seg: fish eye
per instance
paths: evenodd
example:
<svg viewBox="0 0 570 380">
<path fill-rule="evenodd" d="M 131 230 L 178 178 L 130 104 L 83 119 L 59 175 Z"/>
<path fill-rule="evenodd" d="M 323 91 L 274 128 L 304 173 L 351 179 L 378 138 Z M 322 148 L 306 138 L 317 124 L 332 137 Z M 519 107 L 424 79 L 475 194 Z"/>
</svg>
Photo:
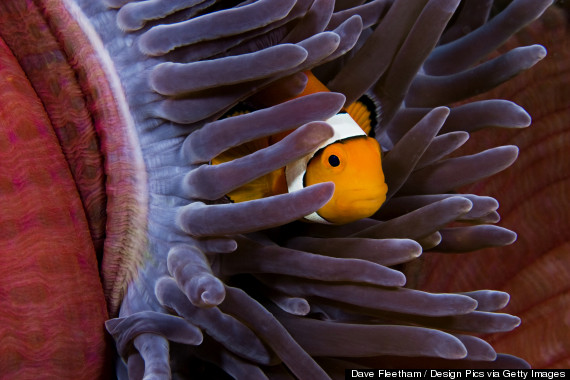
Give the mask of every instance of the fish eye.
<svg viewBox="0 0 570 380">
<path fill-rule="evenodd" d="M 334 155 L 330 155 L 328 158 L 328 160 L 329 164 L 333 167 L 336 167 L 340 165 L 340 160 L 338 156 Z"/>
</svg>

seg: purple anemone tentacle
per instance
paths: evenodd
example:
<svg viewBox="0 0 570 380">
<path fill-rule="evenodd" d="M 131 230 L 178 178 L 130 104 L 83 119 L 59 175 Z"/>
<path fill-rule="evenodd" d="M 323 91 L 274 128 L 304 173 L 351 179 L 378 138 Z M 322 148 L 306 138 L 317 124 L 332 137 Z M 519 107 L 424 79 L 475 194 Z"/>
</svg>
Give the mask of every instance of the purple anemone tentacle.
<svg viewBox="0 0 570 380">
<path fill-rule="evenodd" d="M 207 205 L 197 202 L 181 208 L 178 214 L 178 225 L 184 232 L 197 237 L 238 234 L 255 231 L 261 228 L 271 228 L 297 220 L 317 210 L 329 201 L 334 191 L 334 184 L 327 182 L 308 187 L 296 192 L 234 204 Z M 252 218 L 253 214 L 259 218 Z"/>
<path fill-rule="evenodd" d="M 391 199 L 380 211 L 373 216 L 380 220 L 387 220 L 396 218 L 419 208 L 438 201 L 456 196 L 453 194 L 435 194 L 433 195 L 424 194 L 420 195 L 401 196 Z M 472 194 L 461 194 L 461 197 L 468 199 L 472 204 L 472 209 L 457 220 L 464 220 L 475 221 L 487 216 L 496 211 L 500 205 L 493 197 L 479 196 Z"/>
<path fill-rule="evenodd" d="M 447 228 L 440 230 L 443 238 L 438 250 L 442 252 L 466 252 L 480 249 L 488 247 L 498 247 L 512 244 L 517 238 L 517 233 L 502 227 L 491 225 L 477 225 L 474 226 Z"/>
<path fill-rule="evenodd" d="M 397 0 L 390 8 L 385 16 L 375 30 L 368 38 L 365 43 L 355 55 L 327 85 L 332 90 L 346 94 L 348 104 L 353 102 L 369 89 L 372 84 L 376 83 L 391 63 L 392 58 L 409 31 L 425 4 L 428 0 L 419 0 L 411 3 Z"/>
<path fill-rule="evenodd" d="M 255 139 L 287 131 L 315 120 L 325 120 L 337 113 L 341 108 L 345 99 L 341 94 L 333 93 L 318 93 L 296 99 L 255 112 L 218 120 L 204 125 L 201 129 L 189 135 L 184 142 L 183 151 L 191 163 L 208 162 L 220 153 L 230 148 Z"/>
<path fill-rule="evenodd" d="M 377 24 L 383 13 L 386 11 L 389 4 L 389 0 L 373 0 L 364 4 L 341 11 L 335 12 L 332 16 L 328 25 L 327 26 L 327 31 L 335 28 L 352 16 L 357 15 L 362 17 L 363 27 L 367 28 Z"/>
<path fill-rule="evenodd" d="M 419 15 L 414 25 L 400 47 L 385 75 L 373 90 L 382 103 L 383 114 L 390 118 L 397 110 L 404 99 L 417 73 L 430 53 L 437 43 L 444 29 L 460 2 L 456 0 L 430 0 Z"/>
<path fill-rule="evenodd" d="M 133 314 L 128 317 L 112 319 L 106 322 L 106 326 L 108 330 L 114 337 L 117 343 L 118 351 L 123 355 L 128 354 L 129 345 L 133 339 L 142 334 L 152 335 L 153 334 L 162 336 L 169 340 L 192 345 L 199 345 L 202 341 L 202 333 L 198 328 L 182 318 L 155 312 L 147 311 Z"/>
<path fill-rule="evenodd" d="M 153 28 L 146 33 L 141 38 L 139 46 L 144 53 L 151 55 L 162 55 L 174 49 L 202 41 L 213 40 L 245 32 L 257 27 L 266 25 L 287 15 L 295 3 L 295 0 L 282 0 L 277 5 L 268 0 L 263 0 L 243 7 L 207 14 L 207 15 L 172 25 L 160 25 Z M 255 14 L 260 20 L 260 24 L 252 24 L 250 14 Z M 221 28 L 217 27 L 223 23 L 227 27 Z M 231 23 L 227 23 L 227 19 L 231 19 Z"/>
<path fill-rule="evenodd" d="M 302 377 L 306 376 L 312 379 L 329 379 L 329 377 L 308 354 L 298 344 L 290 335 L 288 331 L 281 325 L 275 317 L 260 304 L 251 298 L 242 290 L 235 288 L 227 288 L 228 297 L 227 301 L 222 306 L 222 310 L 229 312 L 243 320 L 247 320 L 254 325 L 257 333 L 265 340 L 292 372 L 298 376 Z M 257 321 L 261 323 L 255 323 Z"/>
<path fill-rule="evenodd" d="M 456 22 L 451 26 L 445 30 L 440 40 L 440 44 L 448 43 L 461 37 L 471 32 L 486 23 L 490 15 L 491 9 L 493 4 L 493 0 L 465 0 L 462 7 L 459 11 Z"/>
<path fill-rule="evenodd" d="M 468 352 L 461 340 L 441 331 L 409 326 L 373 325 L 338 323 L 289 316 L 282 313 L 277 313 L 279 319 L 304 349 L 311 354 L 317 356 L 367 357 L 399 353 L 408 356 L 421 356 L 438 357 L 452 359 L 464 358 Z M 408 340 L 417 342 L 417 345 L 407 345 Z M 363 345 L 361 341 L 369 341 L 369 344 Z"/>
<path fill-rule="evenodd" d="M 169 251 L 167 260 L 167 264 L 169 272 L 177 281 L 178 286 L 184 293 L 193 305 L 199 307 L 210 307 L 218 305 L 222 302 L 225 296 L 224 284 L 213 274 L 206 256 L 197 248 L 190 246 L 176 246 Z"/>
<path fill-rule="evenodd" d="M 177 313 L 201 328 L 204 332 L 217 341 L 229 350 L 240 356 L 258 363 L 268 364 L 274 360 L 272 354 L 259 339 L 246 325 L 230 315 L 223 313 L 218 307 L 202 308 L 192 305 L 178 288 L 177 284 L 172 279 L 164 277 L 157 282 L 156 294 L 162 304 L 177 311 Z"/>
<path fill-rule="evenodd" d="M 328 25 L 333 12 L 334 4 L 334 0 L 315 0 L 309 10 L 302 19 L 298 21 L 298 23 L 295 27 L 283 40 L 284 43 L 289 42 L 297 42 L 305 39 L 313 35 L 324 31 L 326 26 Z"/>
<path fill-rule="evenodd" d="M 482 311 L 495 311 L 499 310 L 503 308 L 509 303 L 510 297 L 508 293 L 498 291 L 486 290 L 478 290 L 480 291 L 465 292 L 463 294 L 475 299 L 478 303 L 477 310 Z"/>
<path fill-rule="evenodd" d="M 326 281 L 353 282 L 363 282 L 383 286 L 404 286 L 406 277 L 400 272 L 365 260 L 353 259 L 344 259 L 318 255 L 277 246 L 262 245 L 252 240 L 244 240 L 243 238 L 238 240 L 240 247 L 234 254 L 221 257 L 220 269 L 222 274 L 255 273 L 274 273 Z M 304 269 L 307 265 L 316 269 L 308 274 Z"/>
<path fill-rule="evenodd" d="M 380 222 L 358 232 L 353 234 L 352 237 L 373 238 L 403 238 L 407 237 L 418 238 L 423 237 L 435 232 L 448 223 L 455 220 L 469 212 L 473 206 L 472 202 L 465 198 L 456 196 L 438 201 L 425 206 L 401 216 L 385 222 Z M 406 234 L 401 233 L 405 230 Z"/>
<path fill-rule="evenodd" d="M 466 99 L 490 90 L 523 71 L 533 66 L 547 55 L 544 47 L 539 44 L 525 47 L 516 48 L 500 56 L 473 68 L 454 74 L 443 76 L 436 76 L 421 74 L 415 77 L 406 96 L 405 103 L 411 107 L 431 107 L 443 104 L 448 104 Z M 477 83 L 479 86 L 469 86 L 469 83 Z"/>
<path fill-rule="evenodd" d="M 478 29 L 455 41 L 435 49 L 425 64 L 426 72 L 431 75 L 447 75 L 462 71 L 474 64 L 501 45 L 511 36 L 523 27 L 537 18 L 552 4 L 553 0 L 515 0 L 502 12 Z"/>
<path fill-rule="evenodd" d="M 343 258 L 355 258 L 369 261 L 388 266 L 405 263 L 414 259 L 420 256 L 422 252 L 421 246 L 416 241 L 409 239 L 377 239 L 355 238 L 320 238 L 299 236 L 301 237 L 295 237 L 287 241 L 286 246 L 295 249 L 322 255 Z"/>
<path fill-rule="evenodd" d="M 489 149 L 474 155 L 447 159 L 425 167 L 413 173 L 401 190 L 400 194 L 411 194 L 419 192 L 429 194 L 435 194 L 452 190 L 473 182 L 503 170 L 511 165 L 516 159 L 518 155 L 518 148 L 515 146 L 503 146 Z M 462 176 L 453 174 L 457 174 L 462 173 Z"/>
<path fill-rule="evenodd" d="M 244 157 L 214 166 L 210 165 L 203 165 L 189 173 L 186 177 L 184 185 L 187 190 L 186 197 L 191 198 L 214 200 L 220 198 L 231 191 L 257 178 L 280 168 L 297 159 L 304 157 L 329 138 L 333 136 L 333 130 L 329 125 L 323 122 L 313 122 L 302 126 L 270 148 L 261 149 Z M 264 166 L 255 166 L 256 162 L 265 162 Z"/>
<path fill-rule="evenodd" d="M 383 166 L 387 180 L 388 190 L 386 197 L 389 199 L 399 190 L 406 181 L 419 160 L 427 149 L 429 144 L 438 133 L 444 123 L 450 112 L 448 108 L 440 107 L 432 110 L 405 135 L 400 140 L 386 155 L 384 159 Z"/>
</svg>

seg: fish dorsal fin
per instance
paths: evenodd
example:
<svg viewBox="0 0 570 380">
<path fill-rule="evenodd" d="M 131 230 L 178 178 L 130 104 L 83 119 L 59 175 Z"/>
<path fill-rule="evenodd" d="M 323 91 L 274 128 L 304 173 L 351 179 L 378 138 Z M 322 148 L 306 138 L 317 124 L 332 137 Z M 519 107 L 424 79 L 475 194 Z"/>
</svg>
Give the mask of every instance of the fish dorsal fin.
<svg viewBox="0 0 570 380">
<path fill-rule="evenodd" d="M 365 94 L 356 101 L 345 108 L 345 110 L 355 121 L 367 135 L 373 137 L 375 128 L 378 123 L 378 108 L 373 99 Z"/>
<path fill-rule="evenodd" d="M 374 100 L 368 95 L 364 93 L 358 100 L 342 109 L 348 113 L 367 135 L 373 137 L 375 128 L 378 123 L 378 118 L 379 108 Z M 298 97 L 320 92 L 331 92 L 311 71 L 306 71 L 305 74 L 308 78 L 306 86 L 302 93 L 297 96 Z"/>
</svg>

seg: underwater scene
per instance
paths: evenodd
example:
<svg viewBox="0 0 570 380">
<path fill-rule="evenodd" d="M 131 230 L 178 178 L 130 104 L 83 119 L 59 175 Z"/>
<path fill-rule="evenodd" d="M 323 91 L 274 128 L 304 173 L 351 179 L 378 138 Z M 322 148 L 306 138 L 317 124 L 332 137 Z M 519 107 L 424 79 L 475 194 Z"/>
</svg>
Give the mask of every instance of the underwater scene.
<svg viewBox="0 0 570 380">
<path fill-rule="evenodd" d="M 547 0 L 1 0 L 0 11 L 0 379 L 345 379 L 345 369 L 570 369 L 570 2 Z"/>
</svg>

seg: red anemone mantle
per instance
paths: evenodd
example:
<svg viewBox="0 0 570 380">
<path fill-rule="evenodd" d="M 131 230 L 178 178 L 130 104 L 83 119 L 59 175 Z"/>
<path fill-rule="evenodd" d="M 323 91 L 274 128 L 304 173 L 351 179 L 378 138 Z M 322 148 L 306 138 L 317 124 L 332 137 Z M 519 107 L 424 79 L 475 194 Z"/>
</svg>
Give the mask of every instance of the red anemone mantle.
<svg viewBox="0 0 570 380">
<path fill-rule="evenodd" d="M 139 258 L 128 256 L 145 242 L 141 231 L 145 221 L 144 202 L 140 202 L 141 192 L 132 190 L 140 187 L 144 177 L 137 146 L 129 126 L 129 115 L 121 109 L 119 97 L 114 91 L 112 81 L 93 49 L 95 41 L 85 34 L 59 1 L 16 1 L 2 1 L 0 6 L 0 160 L 2 169 L 0 173 L 0 296 L 0 378 L 77 378 L 94 379 L 103 376 L 110 367 L 112 346 L 103 326 L 109 314 L 116 313 L 122 286 L 131 278 L 129 270 Z"/>
</svg>

